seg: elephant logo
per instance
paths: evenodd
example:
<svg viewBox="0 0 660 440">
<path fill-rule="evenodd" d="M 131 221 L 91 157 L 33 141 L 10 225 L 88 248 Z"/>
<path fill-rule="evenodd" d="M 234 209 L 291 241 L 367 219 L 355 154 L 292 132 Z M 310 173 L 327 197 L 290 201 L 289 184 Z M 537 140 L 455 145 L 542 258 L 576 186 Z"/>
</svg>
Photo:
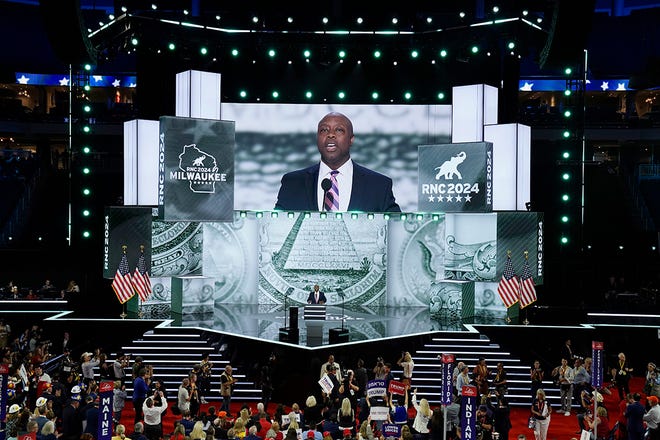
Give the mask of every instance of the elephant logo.
<svg viewBox="0 0 660 440">
<path fill-rule="evenodd" d="M 200 167 L 204 166 L 204 161 L 206 157 L 207 156 L 200 156 L 193 160 L 193 166 Z"/>
<path fill-rule="evenodd" d="M 452 180 L 455 175 L 459 180 L 462 180 L 462 174 L 458 170 L 458 165 L 465 161 L 466 157 L 467 157 L 465 152 L 461 152 L 454 156 L 439 166 L 434 169 L 438 171 L 435 177 L 436 180 L 440 180 L 441 177 L 443 177 L 447 180 Z"/>
</svg>

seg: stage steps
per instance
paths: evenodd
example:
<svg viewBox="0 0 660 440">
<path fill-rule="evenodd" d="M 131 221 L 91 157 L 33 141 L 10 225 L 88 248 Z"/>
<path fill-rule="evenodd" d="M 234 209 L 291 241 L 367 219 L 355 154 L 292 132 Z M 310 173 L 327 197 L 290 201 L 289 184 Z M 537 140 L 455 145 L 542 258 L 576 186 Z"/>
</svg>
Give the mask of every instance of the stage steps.
<svg viewBox="0 0 660 440">
<path fill-rule="evenodd" d="M 412 387 L 417 388 L 418 398 L 426 398 L 433 405 L 439 405 L 442 386 L 442 365 L 439 357 L 442 353 L 455 355 L 456 363 L 461 361 L 467 364 L 472 378 L 472 372 L 480 357 L 484 357 L 489 370 L 491 382 L 495 375 L 497 362 L 502 362 L 507 373 L 507 380 L 508 390 L 507 397 L 511 406 L 530 406 L 532 401 L 530 372 L 531 366 L 522 362 L 520 358 L 509 352 L 504 350 L 486 336 L 477 332 L 462 332 L 454 334 L 440 333 L 433 337 L 420 348 L 411 354 L 415 364 L 413 374 Z M 545 371 L 543 386 L 548 400 L 557 410 L 560 403 L 559 389 L 550 380 L 550 371 Z M 392 372 L 396 378 L 401 376 L 401 368 L 393 364 Z"/>
<path fill-rule="evenodd" d="M 210 395 L 205 396 L 206 401 L 220 404 L 222 400 L 220 393 L 220 376 L 229 361 L 223 350 L 222 346 L 206 337 L 203 331 L 195 328 L 177 327 L 168 327 L 162 326 L 146 332 L 139 338 L 126 345 L 122 346 L 121 351 L 130 355 L 131 368 L 136 357 L 141 355 L 144 364 L 152 364 L 154 372 L 154 378 L 160 380 L 167 390 L 169 399 L 172 403 L 176 398 L 178 388 L 183 378 L 187 376 L 196 364 L 200 362 L 204 353 L 209 353 L 209 359 L 213 364 Z M 261 397 L 261 391 L 247 376 L 247 372 L 241 370 L 241 366 L 232 364 L 233 376 L 238 380 L 234 389 L 233 399 L 237 401 L 258 402 Z M 132 395 L 133 387 L 129 379 L 126 386 L 128 394 Z M 117 353 L 113 353 L 109 362 L 113 362 Z M 130 379 L 130 367 L 126 372 Z"/>
</svg>

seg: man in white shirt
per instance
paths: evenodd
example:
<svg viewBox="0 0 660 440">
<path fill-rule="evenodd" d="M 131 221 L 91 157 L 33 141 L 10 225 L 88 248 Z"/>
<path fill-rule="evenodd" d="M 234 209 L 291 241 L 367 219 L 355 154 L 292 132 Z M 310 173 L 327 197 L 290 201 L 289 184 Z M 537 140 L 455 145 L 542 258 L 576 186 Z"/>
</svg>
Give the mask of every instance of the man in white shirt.
<svg viewBox="0 0 660 440">
<path fill-rule="evenodd" d="M 341 374 L 340 366 L 339 365 L 335 360 L 334 355 L 330 354 L 327 361 L 323 364 L 322 364 L 320 372 L 320 378 L 322 378 L 326 374 L 328 365 L 333 365 L 336 369 L 336 376 L 338 379 L 343 377 Z"/>
<path fill-rule="evenodd" d="M 161 406 L 156 406 L 154 403 L 154 398 L 155 396 L 147 398 L 143 404 L 143 413 L 145 429 L 145 434 L 149 440 L 160 440 L 163 434 L 162 425 L 162 414 L 167 407 L 167 401 L 163 391 L 158 391 L 158 394 L 161 400 Z"/>
<path fill-rule="evenodd" d="M 190 394 L 188 390 L 189 384 L 189 380 L 187 377 L 182 380 L 182 384 L 179 386 L 178 390 L 177 399 L 178 397 L 177 405 L 180 410 L 182 415 L 186 411 L 190 411 Z"/>
</svg>

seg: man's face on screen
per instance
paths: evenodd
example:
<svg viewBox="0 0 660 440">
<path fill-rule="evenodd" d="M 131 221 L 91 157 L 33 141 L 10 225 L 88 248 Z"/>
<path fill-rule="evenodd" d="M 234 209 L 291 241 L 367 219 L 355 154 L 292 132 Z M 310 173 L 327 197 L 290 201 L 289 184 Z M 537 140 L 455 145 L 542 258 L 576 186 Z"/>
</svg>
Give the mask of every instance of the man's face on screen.
<svg viewBox="0 0 660 440">
<path fill-rule="evenodd" d="M 317 145 L 323 162 L 333 169 L 337 169 L 347 161 L 350 157 L 350 149 L 354 138 L 350 121 L 342 115 L 336 115 L 332 114 L 326 116 L 319 122 L 317 134 Z"/>
</svg>

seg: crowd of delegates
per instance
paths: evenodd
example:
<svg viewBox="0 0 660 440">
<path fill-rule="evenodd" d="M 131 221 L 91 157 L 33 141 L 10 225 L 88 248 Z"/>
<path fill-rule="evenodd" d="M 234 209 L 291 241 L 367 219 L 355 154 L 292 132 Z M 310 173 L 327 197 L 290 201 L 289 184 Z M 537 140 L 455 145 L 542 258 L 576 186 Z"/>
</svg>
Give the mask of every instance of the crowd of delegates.
<svg viewBox="0 0 660 440">
<path fill-rule="evenodd" d="M 52 283 L 50 279 L 46 279 L 43 285 L 36 287 L 28 287 L 20 286 L 11 280 L 4 286 L 0 287 L 0 299 L 7 300 L 24 300 L 47 299 L 65 300 L 70 301 L 75 299 L 80 292 L 80 287 L 75 280 L 69 280 L 65 288 L 59 288 Z"/>
<path fill-rule="evenodd" d="M 33 325 L 15 335 L 4 321 L 0 321 L 0 340 L 3 362 L 9 366 L 10 380 L 6 438 L 14 440 L 20 434 L 33 432 L 38 440 L 94 440 L 97 435 L 99 415 L 99 382 L 112 380 L 114 440 L 215 440 L 233 439 L 260 440 L 371 440 L 385 438 L 385 424 L 399 426 L 398 437 L 403 440 L 460 439 L 461 396 L 464 385 L 473 385 L 477 391 L 476 438 L 480 440 L 508 440 L 511 427 L 506 368 L 501 362 L 492 370 L 482 358 L 471 368 L 464 362 L 457 362 L 452 375 L 453 400 L 446 408 L 446 423 L 440 406 L 433 408 L 415 387 L 414 361 L 409 352 L 402 352 L 397 364 L 401 369 L 394 373 L 391 364 L 378 357 L 374 368 L 368 369 L 360 359 L 354 369 L 339 364 L 331 354 L 321 368 L 320 379 L 327 380 L 333 386 L 312 391 L 303 404 L 293 403 L 288 408 L 279 403 L 271 414 L 268 403 L 260 402 L 253 411 L 247 404 L 232 414 L 231 398 L 234 382 L 231 365 L 226 365 L 222 372 L 221 385 L 228 384 L 228 395 L 222 395 L 222 407 L 208 406 L 204 411 L 202 405 L 210 393 L 209 383 L 213 366 L 206 354 L 183 378 L 176 392 L 168 392 L 153 367 L 141 357 L 117 352 L 111 361 L 101 347 L 73 356 L 70 336 L 65 332 L 59 341 L 46 340 L 40 327 Z M 553 409 L 547 401 L 543 387 L 537 387 L 530 408 L 535 420 L 533 428 L 536 440 L 546 440 L 553 413 L 571 415 L 575 402 L 579 402 L 577 416 L 579 430 L 594 432 L 592 440 L 606 440 L 615 422 L 611 421 L 604 406 L 593 407 L 602 393 L 611 392 L 608 387 L 596 390 L 591 387 L 591 359 L 575 357 L 572 368 L 565 357 L 551 375 L 561 390 L 561 406 Z M 660 409 L 657 397 L 652 395 L 658 376 L 655 364 L 649 363 L 646 374 L 647 386 L 646 407 L 642 405 L 640 393 L 630 393 L 619 376 L 632 375 L 632 369 L 622 352 L 611 370 L 611 388 L 624 392 L 617 426 L 627 440 L 643 440 L 641 436 L 648 430 L 649 440 L 659 440 Z M 367 394 L 367 384 L 372 379 L 384 380 L 386 391 L 381 395 Z M 46 368 L 52 355 L 48 349 L 56 342 L 57 368 Z M 394 394 L 386 385 L 395 380 L 402 384 L 404 392 Z M 539 361 L 535 361 L 530 371 L 530 379 L 544 372 Z M 164 416 L 174 414 L 174 425 L 163 426 Z M 129 399 L 132 403 L 127 415 L 125 405 Z M 126 390 L 128 383 L 133 390 L 130 395 Z"/>
</svg>

